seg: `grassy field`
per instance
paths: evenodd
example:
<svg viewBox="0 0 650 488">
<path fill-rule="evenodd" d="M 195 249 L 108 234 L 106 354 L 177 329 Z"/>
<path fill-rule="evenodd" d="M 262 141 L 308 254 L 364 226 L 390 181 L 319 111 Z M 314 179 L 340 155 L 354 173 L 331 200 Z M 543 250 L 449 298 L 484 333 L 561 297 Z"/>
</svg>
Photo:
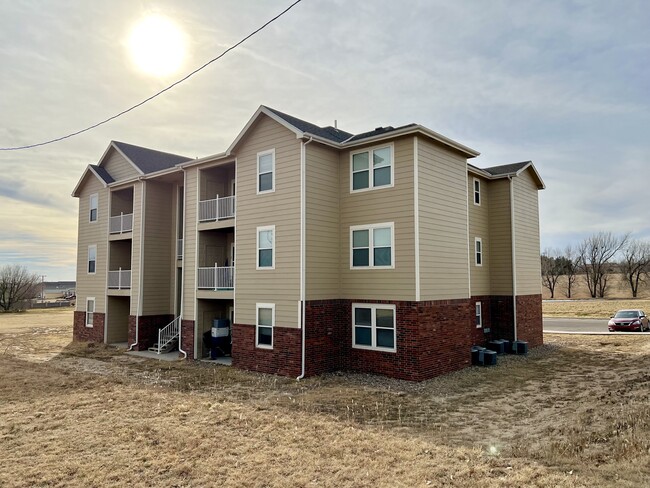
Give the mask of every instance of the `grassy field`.
<svg viewBox="0 0 650 488">
<path fill-rule="evenodd" d="M 535 486 L 539 487 L 646 486 L 650 483 L 650 336 L 545 336 L 546 345 L 531 352 L 528 357 L 502 356 L 494 368 L 473 368 L 418 384 L 365 375 L 332 374 L 299 382 L 202 363 L 165 363 L 134 357 L 104 345 L 70 344 L 72 314 L 48 311 L 0 317 L 0 450 L 3 454 L 0 486 L 249 486 L 254 487 L 353 486 L 453 486 L 464 487 Z"/>
<path fill-rule="evenodd" d="M 610 317 L 615 314 L 617 310 L 626 309 L 641 309 L 650 314 L 650 299 L 638 299 L 634 300 L 616 299 L 591 299 L 589 300 L 555 301 L 544 301 L 542 305 L 543 313 L 544 317 L 564 317 L 605 319 Z"/>
</svg>

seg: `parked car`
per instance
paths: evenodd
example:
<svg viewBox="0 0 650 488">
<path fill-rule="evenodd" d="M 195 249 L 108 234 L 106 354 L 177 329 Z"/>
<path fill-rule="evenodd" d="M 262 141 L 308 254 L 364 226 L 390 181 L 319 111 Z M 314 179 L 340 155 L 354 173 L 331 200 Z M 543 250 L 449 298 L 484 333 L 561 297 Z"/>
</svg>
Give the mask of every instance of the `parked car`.
<svg viewBox="0 0 650 488">
<path fill-rule="evenodd" d="M 619 310 L 615 315 L 611 317 L 608 323 L 609 332 L 618 331 L 637 331 L 642 332 L 649 329 L 649 320 L 644 311 L 640 310 Z"/>
</svg>

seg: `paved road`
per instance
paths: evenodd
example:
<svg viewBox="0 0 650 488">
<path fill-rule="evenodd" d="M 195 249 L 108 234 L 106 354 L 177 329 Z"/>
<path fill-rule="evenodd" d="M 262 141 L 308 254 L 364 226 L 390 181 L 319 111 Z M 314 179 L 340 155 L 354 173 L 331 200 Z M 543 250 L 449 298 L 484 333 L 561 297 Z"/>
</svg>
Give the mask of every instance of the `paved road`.
<svg viewBox="0 0 650 488">
<path fill-rule="evenodd" d="M 544 332 L 549 332 L 553 331 L 562 332 L 587 332 L 596 333 L 600 332 L 608 334 L 607 319 L 583 319 L 561 318 L 543 318 L 543 328 Z"/>
</svg>

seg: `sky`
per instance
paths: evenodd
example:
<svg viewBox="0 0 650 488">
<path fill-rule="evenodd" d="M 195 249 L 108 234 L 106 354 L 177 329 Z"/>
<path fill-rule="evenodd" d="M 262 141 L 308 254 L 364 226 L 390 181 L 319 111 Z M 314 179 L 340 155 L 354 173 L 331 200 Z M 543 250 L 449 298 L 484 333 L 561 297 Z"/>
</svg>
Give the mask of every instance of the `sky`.
<svg viewBox="0 0 650 488">
<path fill-rule="evenodd" d="M 97 163 L 112 139 L 192 157 L 204 157 L 226 149 L 261 103 L 319 125 L 333 125 L 355 134 L 381 126 L 419 123 L 481 152 L 471 163 L 481 167 L 532 160 L 548 188 L 540 192 L 541 249 L 565 247 L 601 230 L 649 239 L 650 177 L 650 11 L 646 1 L 460 0 L 304 0 L 290 12 L 238 48 L 157 99 L 105 125 L 62 142 L 23 151 L 0 151 L 0 264 L 21 264 L 50 281 L 75 279 L 78 200 L 70 195 L 87 165 Z M 209 0 L 163 1 L 131 0 L 78 0 L 20 1 L 0 0 L 0 147 L 11 147 L 52 139 L 96 123 L 143 100 L 224 51 L 288 6 L 291 0 Z M 132 60 L 127 42 L 134 26 L 153 13 L 173 20 L 185 38 L 186 55 L 178 71 L 160 78 L 143 72 Z"/>
</svg>

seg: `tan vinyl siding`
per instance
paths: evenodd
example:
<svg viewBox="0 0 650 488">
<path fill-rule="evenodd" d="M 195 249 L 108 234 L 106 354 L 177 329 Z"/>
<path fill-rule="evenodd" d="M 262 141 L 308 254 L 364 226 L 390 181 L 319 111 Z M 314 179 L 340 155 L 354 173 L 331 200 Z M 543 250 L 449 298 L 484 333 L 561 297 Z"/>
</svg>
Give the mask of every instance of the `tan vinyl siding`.
<svg viewBox="0 0 650 488">
<path fill-rule="evenodd" d="M 143 190 L 145 183 L 144 181 L 134 186 L 133 207 L 132 255 L 131 264 L 131 302 L 130 307 L 131 315 L 137 316 L 138 314 L 142 315 L 140 308 L 141 282 L 140 276 L 141 248 L 140 243 L 143 230 L 142 211 Z"/>
<path fill-rule="evenodd" d="M 313 142 L 306 146 L 306 296 L 306 300 L 336 299 L 340 297 L 340 276 L 339 265 L 342 255 L 341 246 L 339 216 L 339 152 Z"/>
<path fill-rule="evenodd" d="M 237 157 L 236 275 L 235 300 L 237 323 L 255 324 L 256 318 L 255 303 L 276 303 L 276 327 L 299 327 L 298 314 L 300 275 L 300 143 L 293 133 L 266 116 L 261 115 L 238 146 Z M 257 227 L 275 225 L 275 269 L 256 270 L 257 250 Z M 257 195 L 257 153 L 275 148 L 275 192 Z"/>
<path fill-rule="evenodd" d="M 419 227 L 421 300 L 435 300 L 469 297 L 468 240 L 467 215 L 468 196 L 466 159 L 461 155 L 420 137 L 418 141 L 419 153 Z"/>
<path fill-rule="evenodd" d="M 196 272 L 196 247 L 198 235 L 197 234 L 197 217 L 198 195 L 197 191 L 198 175 L 198 168 L 189 168 L 185 174 L 186 179 L 184 188 L 185 198 L 184 246 L 183 267 L 183 304 L 182 317 L 186 320 L 195 320 Z"/>
<path fill-rule="evenodd" d="M 394 140 L 394 186 L 350 193 L 350 151 L 342 151 L 340 158 L 340 242 L 341 298 L 355 299 L 402 300 L 415 300 L 414 207 L 413 191 L 414 187 L 414 168 L 413 137 Z M 350 269 L 350 226 L 394 222 L 395 269 Z M 368 146 L 368 148 L 379 148 L 389 145 L 387 143 Z"/>
<path fill-rule="evenodd" d="M 118 151 L 113 148 L 111 148 L 100 165 L 113 177 L 115 181 L 120 181 L 139 176 L 140 174 L 129 161 L 126 160 Z"/>
<path fill-rule="evenodd" d="M 128 338 L 128 318 L 130 309 L 128 297 L 108 297 L 108 305 L 109 309 L 106 319 L 107 323 L 106 332 L 106 342 L 110 344 L 112 343 L 127 342 Z"/>
<path fill-rule="evenodd" d="M 86 311 L 86 297 L 95 297 L 95 312 L 106 313 L 106 275 L 108 254 L 107 249 L 107 242 L 109 215 L 109 192 L 92 173 L 88 173 L 79 192 L 78 241 L 77 264 L 77 293 L 76 310 L 81 311 Z M 97 245 L 96 274 L 88 274 L 88 249 L 90 245 Z M 98 194 L 98 217 L 96 222 L 89 222 L 90 194 Z"/>
<path fill-rule="evenodd" d="M 488 180 L 468 174 L 469 214 L 470 258 L 471 294 L 474 296 L 483 296 L 490 295 L 491 291 L 490 282 L 490 250 L 489 227 L 489 211 L 490 205 Z M 475 266 L 475 257 L 474 240 L 477 236 L 482 239 L 482 254 L 483 262 L 481 267 Z M 474 205 L 474 177 L 480 181 L 480 205 Z"/>
<path fill-rule="evenodd" d="M 539 226 L 538 188 L 531 174 L 531 170 L 527 170 L 514 179 L 515 213 L 516 274 L 517 284 L 517 295 L 529 295 L 541 293 L 540 245 Z"/>
<path fill-rule="evenodd" d="M 144 271 L 143 287 L 144 293 L 142 315 L 168 314 L 173 312 L 173 301 L 170 299 L 174 285 L 174 268 L 172 268 L 172 250 L 174 246 L 174 213 L 172 193 L 175 187 L 169 184 L 149 181 L 147 185 L 145 208 Z"/>
<path fill-rule="evenodd" d="M 490 230 L 489 235 L 490 241 L 490 282 L 492 295 L 512 295 L 512 261 L 511 238 L 511 225 L 510 184 L 508 178 L 489 182 L 489 193 L 490 205 L 489 222 Z"/>
</svg>

